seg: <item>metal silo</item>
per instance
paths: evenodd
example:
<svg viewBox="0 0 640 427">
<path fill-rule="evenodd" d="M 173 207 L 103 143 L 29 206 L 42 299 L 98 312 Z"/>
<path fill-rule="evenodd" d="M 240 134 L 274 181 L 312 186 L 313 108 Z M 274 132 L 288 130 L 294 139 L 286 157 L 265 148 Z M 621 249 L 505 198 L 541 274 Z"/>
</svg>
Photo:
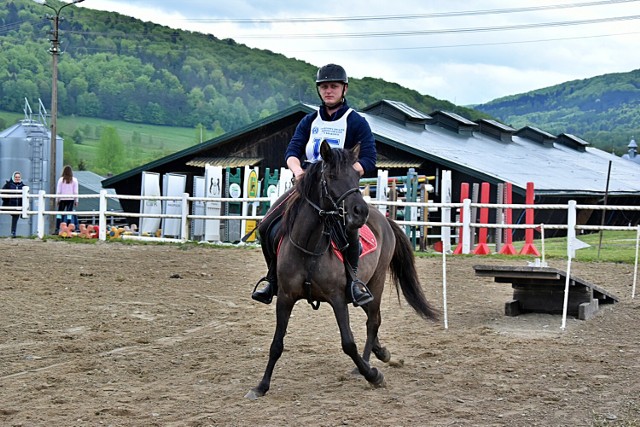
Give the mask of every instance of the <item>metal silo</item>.
<svg viewBox="0 0 640 427">
<path fill-rule="evenodd" d="M 12 126 L 0 132 L 0 181 L 2 186 L 11 177 L 14 171 L 21 171 L 23 182 L 30 187 L 30 194 L 37 194 L 41 190 L 49 193 L 49 165 L 51 141 L 50 134 L 46 120 L 46 111 L 40 101 L 39 114 L 34 115 L 28 103 L 25 99 L 25 118 Z M 36 234 L 36 217 L 32 216 L 28 219 L 20 219 L 18 223 L 17 234 L 24 236 Z M 0 215 L 0 236 L 8 236 L 10 232 L 11 215 Z M 56 165 L 62 165 L 63 157 L 63 140 L 57 136 L 56 141 Z M 32 200 L 30 209 L 37 209 L 37 200 Z M 57 167 L 56 176 L 60 175 L 61 167 Z M 48 227 L 48 221 L 45 222 Z"/>
</svg>

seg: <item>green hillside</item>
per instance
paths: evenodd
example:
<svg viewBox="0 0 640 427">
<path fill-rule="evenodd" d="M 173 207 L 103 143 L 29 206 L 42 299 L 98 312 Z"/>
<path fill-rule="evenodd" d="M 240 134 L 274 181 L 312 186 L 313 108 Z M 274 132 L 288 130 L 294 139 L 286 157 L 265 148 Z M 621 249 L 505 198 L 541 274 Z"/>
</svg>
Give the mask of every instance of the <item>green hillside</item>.
<svg viewBox="0 0 640 427">
<path fill-rule="evenodd" d="M 63 10 L 64 21 L 60 24 L 61 54 L 58 69 L 58 100 L 59 128 L 77 151 L 77 158 L 70 155 L 70 163 L 83 161 L 85 166 L 100 173 L 119 173 L 138 162 L 147 162 L 149 157 L 164 155 L 183 142 L 174 141 L 169 129 L 178 127 L 195 136 L 197 126 L 203 126 L 209 137 L 236 129 L 301 102 L 316 104 L 318 100 L 313 79 L 316 69 L 313 65 L 265 50 L 252 49 L 229 39 L 219 39 L 215 35 L 181 31 L 114 13 L 71 6 Z M 25 98 L 34 106 L 40 98 L 45 106 L 51 105 L 51 63 L 49 35 L 53 24 L 43 16 L 50 10 L 32 0 L 5 0 L 0 11 L 0 111 L 22 112 Z M 361 108 L 383 99 L 401 101 L 421 111 L 448 110 L 474 120 L 487 115 L 437 99 L 380 79 L 351 79 L 349 100 L 353 107 Z M 91 156 L 100 137 L 101 121 L 113 121 L 128 159 L 118 164 L 98 165 Z M 152 142 L 136 131 L 134 124 L 161 126 L 162 141 L 154 136 Z M 47 0 L 51 5 L 62 6 L 61 2 Z M 96 118 L 96 122 L 85 122 L 84 117 Z M 195 140 L 188 136 L 185 145 Z"/>
<path fill-rule="evenodd" d="M 625 73 L 614 73 L 581 80 L 577 80 L 522 94 L 505 97 L 474 107 L 516 128 L 528 125 L 538 127 L 553 134 L 566 133 L 574 134 L 589 142 L 594 146 L 619 155 L 626 153 L 630 138 L 640 136 L 640 69 Z"/>
</svg>

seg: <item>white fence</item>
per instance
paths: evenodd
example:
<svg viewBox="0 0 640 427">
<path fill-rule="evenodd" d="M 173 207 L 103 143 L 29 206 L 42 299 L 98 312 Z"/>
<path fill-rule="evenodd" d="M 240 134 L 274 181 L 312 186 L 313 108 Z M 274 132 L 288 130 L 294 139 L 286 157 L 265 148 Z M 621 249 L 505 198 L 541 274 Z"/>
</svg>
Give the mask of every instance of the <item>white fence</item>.
<svg viewBox="0 0 640 427">
<path fill-rule="evenodd" d="M 493 204 L 473 203 L 467 198 L 463 203 L 452 203 L 385 201 L 369 200 L 372 206 L 386 207 L 390 206 L 413 207 L 430 211 L 446 209 L 460 209 L 462 220 L 452 222 L 430 221 L 414 221 L 396 220 L 399 225 L 422 227 L 446 227 L 457 228 L 462 227 L 461 240 L 458 244 L 462 246 L 462 254 L 471 254 L 473 242 L 472 229 L 478 230 L 482 228 L 539 229 L 544 237 L 544 230 L 555 229 L 567 230 L 568 236 L 575 235 L 575 231 L 614 230 L 636 231 L 639 226 L 609 226 L 577 225 L 575 219 L 577 210 L 640 211 L 640 206 L 590 205 L 578 205 L 574 200 L 566 204 L 536 204 L 532 205 L 520 204 Z M 113 223 L 113 218 L 171 218 L 180 220 L 180 237 L 171 240 L 180 242 L 189 241 L 189 225 L 191 220 L 260 220 L 263 215 L 198 215 L 190 214 L 193 202 L 213 203 L 228 202 L 255 205 L 274 201 L 268 197 L 246 198 L 230 198 L 192 197 L 186 192 L 179 197 L 126 195 L 109 194 L 104 189 L 98 194 L 77 195 L 78 198 L 99 199 L 99 211 L 74 211 L 73 214 L 83 217 L 98 217 L 99 239 L 106 240 L 108 224 Z M 472 208 L 506 209 L 510 208 L 516 210 L 535 209 L 567 210 L 567 224 L 524 224 L 484 223 L 472 222 Z M 46 210 L 49 200 L 58 196 L 41 191 L 36 195 L 30 194 L 29 187 L 25 186 L 22 191 L 16 190 L 1 190 L 1 198 L 22 198 L 22 207 L 1 206 L 0 214 L 20 214 L 24 219 L 35 215 L 37 219 L 36 236 L 43 239 L 46 233 L 45 218 L 51 215 L 68 214 L 68 212 Z M 134 200 L 177 201 L 181 207 L 181 214 L 149 214 L 114 211 L 107 210 L 107 199 L 124 200 Z M 456 234 L 449 234 L 457 239 Z"/>
</svg>

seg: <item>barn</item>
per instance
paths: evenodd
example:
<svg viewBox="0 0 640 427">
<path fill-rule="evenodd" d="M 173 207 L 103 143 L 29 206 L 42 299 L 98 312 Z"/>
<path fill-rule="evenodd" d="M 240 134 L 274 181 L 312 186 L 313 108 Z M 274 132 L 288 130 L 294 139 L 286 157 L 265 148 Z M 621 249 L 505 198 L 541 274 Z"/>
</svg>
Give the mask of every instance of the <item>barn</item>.
<svg viewBox="0 0 640 427">
<path fill-rule="evenodd" d="M 427 114 L 398 101 L 382 100 L 359 111 L 372 127 L 378 152 L 378 168 L 389 170 L 389 176 L 406 175 L 408 168 L 414 168 L 419 175 L 435 176 L 433 201 L 440 202 L 438 178 L 443 170 L 451 170 L 453 182 L 453 201 L 459 201 L 461 184 L 488 182 L 491 186 L 491 203 L 496 201 L 498 184 L 510 182 L 513 187 L 513 203 L 524 204 L 527 182 L 534 182 L 536 204 L 564 204 L 573 199 L 580 204 L 603 204 L 606 198 L 608 205 L 636 205 L 640 203 L 640 165 L 593 147 L 586 141 L 572 134 L 553 135 L 538 128 L 527 126 L 517 130 L 494 120 L 483 119 L 472 121 L 451 112 L 437 111 Z M 113 189 L 119 194 L 139 195 L 141 191 L 141 175 L 144 170 L 159 173 L 181 173 L 187 176 L 187 188 L 192 188 L 193 177 L 202 175 L 205 164 L 233 167 L 254 166 L 273 171 L 285 166 L 283 155 L 298 122 L 316 107 L 299 104 L 245 127 L 104 180 L 103 187 Z M 639 224 L 638 213 L 607 210 L 605 225 Z M 535 222 L 564 223 L 566 212 L 537 210 Z M 602 211 L 583 211 L 578 220 L 580 224 L 600 224 Z M 123 210 L 130 212 L 139 212 L 139 201 L 122 200 Z M 374 171 L 370 177 L 378 176 Z"/>
</svg>

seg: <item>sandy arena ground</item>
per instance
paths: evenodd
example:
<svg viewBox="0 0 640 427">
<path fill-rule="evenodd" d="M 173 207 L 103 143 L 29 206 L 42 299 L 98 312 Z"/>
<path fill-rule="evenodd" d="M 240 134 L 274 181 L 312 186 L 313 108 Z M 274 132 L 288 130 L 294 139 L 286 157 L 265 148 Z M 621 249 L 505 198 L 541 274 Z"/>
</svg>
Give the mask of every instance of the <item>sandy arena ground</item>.
<svg viewBox="0 0 640 427">
<path fill-rule="evenodd" d="M 262 377 L 274 328 L 275 305 L 266 306 L 250 300 L 251 285 L 265 272 L 259 249 L 107 243 L 83 244 L 51 240 L 1 239 L 0 248 L 2 271 L 0 282 L 0 426 L 282 426 L 640 426 L 640 297 L 631 299 L 633 265 L 573 262 L 573 274 L 620 297 L 619 304 L 603 306 L 595 318 L 585 321 L 569 318 L 566 330 L 561 331 L 561 316 L 540 314 L 504 317 L 504 303 L 512 297 L 511 286 L 475 276 L 473 264 L 527 265 L 525 261 L 460 256 L 447 258 L 449 328 L 422 320 L 389 288 L 385 290 L 380 339 L 392 353 L 392 363 L 372 362 L 385 373 L 387 388 L 374 389 L 361 377 L 352 375 L 353 363 L 341 350 L 337 327 L 328 304 L 315 311 L 304 301 L 296 306 L 285 343 L 285 352 L 277 365 L 269 394 L 255 402 L 243 397 Z M 441 257 L 416 260 L 426 295 L 438 309 L 443 309 Z M 352 325 L 361 349 L 364 335 L 364 313 L 352 307 Z M 554 261 L 550 266 L 566 270 L 565 261 Z"/>
</svg>

